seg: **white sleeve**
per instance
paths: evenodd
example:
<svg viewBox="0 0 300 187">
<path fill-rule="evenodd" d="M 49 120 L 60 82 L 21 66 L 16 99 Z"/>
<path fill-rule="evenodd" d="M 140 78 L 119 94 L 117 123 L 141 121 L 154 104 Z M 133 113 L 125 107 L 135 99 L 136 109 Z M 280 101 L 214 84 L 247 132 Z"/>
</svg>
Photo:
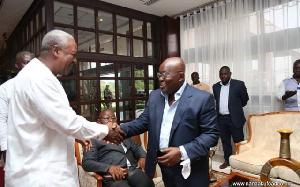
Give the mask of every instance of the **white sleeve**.
<svg viewBox="0 0 300 187">
<path fill-rule="evenodd" d="M 277 100 L 283 101 L 282 100 L 282 96 L 285 95 L 285 87 L 283 81 L 282 81 L 278 88 L 276 95 Z"/>
<path fill-rule="evenodd" d="M 95 122 L 91 122 L 87 121 L 84 117 L 77 115 L 74 111 L 70 106 L 65 92 L 58 80 L 49 78 L 47 79 L 43 79 L 38 81 L 34 81 L 31 85 L 31 92 L 29 92 L 29 96 L 32 103 L 32 107 L 35 108 L 36 112 L 44 118 L 45 123 L 48 127 L 57 131 L 62 134 L 74 137 L 82 140 L 89 139 L 93 138 L 102 139 L 107 135 L 109 130 L 106 125 L 100 125 Z"/>
<path fill-rule="evenodd" d="M 0 143 L 1 151 L 7 150 L 7 121 L 8 113 L 7 115 L 8 110 L 8 106 L 7 97 L 6 91 L 3 86 L 0 86 Z"/>
</svg>

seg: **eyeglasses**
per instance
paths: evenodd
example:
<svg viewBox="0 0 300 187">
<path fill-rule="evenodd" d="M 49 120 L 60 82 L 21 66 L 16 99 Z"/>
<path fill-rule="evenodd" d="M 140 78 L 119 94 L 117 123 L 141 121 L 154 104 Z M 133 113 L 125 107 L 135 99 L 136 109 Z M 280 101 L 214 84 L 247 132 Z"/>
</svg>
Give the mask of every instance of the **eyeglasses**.
<svg viewBox="0 0 300 187">
<path fill-rule="evenodd" d="M 180 74 L 184 72 L 181 71 L 179 71 L 174 73 L 164 72 L 157 72 L 157 77 L 160 78 L 164 78 L 162 79 L 169 78 L 170 78 L 175 75 L 179 73 Z"/>
</svg>

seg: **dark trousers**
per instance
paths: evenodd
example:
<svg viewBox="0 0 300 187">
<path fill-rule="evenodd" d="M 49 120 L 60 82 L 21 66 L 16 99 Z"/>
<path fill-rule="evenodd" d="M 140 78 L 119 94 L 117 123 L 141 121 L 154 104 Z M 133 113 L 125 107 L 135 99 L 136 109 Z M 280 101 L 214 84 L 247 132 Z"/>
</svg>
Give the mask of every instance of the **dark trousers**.
<svg viewBox="0 0 300 187">
<path fill-rule="evenodd" d="M 236 128 L 233 124 L 230 115 L 219 115 L 218 117 L 218 121 L 217 121 L 223 148 L 225 162 L 229 163 L 229 158 L 232 154 L 231 137 L 233 138 L 234 143 L 237 143 L 244 140 L 243 130 L 243 126 L 240 128 Z"/>
<path fill-rule="evenodd" d="M 192 162 L 191 165 L 191 172 L 190 176 L 186 179 L 184 179 L 181 173 L 182 167 L 183 166 L 179 163 L 171 167 L 163 166 L 165 165 L 159 164 L 159 165 L 161 169 L 164 185 L 166 187 L 208 187 L 209 185 L 209 174 L 208 157 L 204 157 L 198 161 Z"/>
<path fill-rule="evenodd" d="M 128 174 L 128 178 L 120 181 L 111 181 L 104 183 L 104 186 L 107 187 L 154 187 L 154 182 L 149 178 L 147 174 L 140 169 L 132 169 L 134 170 L 129 170 Z"/>
</svg>

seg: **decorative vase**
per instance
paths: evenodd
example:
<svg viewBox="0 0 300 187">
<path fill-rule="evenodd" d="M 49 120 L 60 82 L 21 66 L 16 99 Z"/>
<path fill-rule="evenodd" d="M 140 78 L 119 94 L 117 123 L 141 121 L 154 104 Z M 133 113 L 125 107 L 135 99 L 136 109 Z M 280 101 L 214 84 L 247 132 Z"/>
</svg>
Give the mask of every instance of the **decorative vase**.
<svg viewBox="0 0 300 187">
<path fill-rule="evenodd" d="M 289 159 L 291 158 L 290 145 L 290 138 L 289 140 L 290 135 L 294 132 L 293 131 L 286 129 L 282 129 L 277 131 L 280 133 L 281 137 L 280 148 L 279 157 L 282 158 Z"/>
</svg>

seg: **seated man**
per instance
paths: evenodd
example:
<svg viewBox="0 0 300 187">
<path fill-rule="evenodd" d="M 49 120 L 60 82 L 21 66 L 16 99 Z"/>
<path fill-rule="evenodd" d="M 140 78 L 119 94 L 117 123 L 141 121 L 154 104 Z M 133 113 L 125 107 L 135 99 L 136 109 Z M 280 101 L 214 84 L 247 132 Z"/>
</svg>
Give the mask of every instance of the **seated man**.
<svg viewBox="0 0 300 187">
<path fill-rule="evenodd" d="M 106 187 L 153 187 L 154 185 L 153 181 L 150 179 L 144 171 L 145 167 L 145 162 L 146 152 L 130 138 L 123 141 L 119 146 L 115 144 L 108 144 L 100 140 L 92 139 L 92 145 L 91 150 L 83 154 L 83 158 L 82 162 L 83 166 L 83 169 L 89 172 L 95 172 L 101 175 L 110 174 L 113 180 L 109 181 L 103 181 L 103 186 Z M 105 124 L 109 122 L 116 122 L 116 118 L 113 111 L 110 108 L 99 113 L 99 117 L 97 121 L 99 123 Z M 126 179 L 124 172 L 128 171 L 128 176 Z"/>
</svg>

